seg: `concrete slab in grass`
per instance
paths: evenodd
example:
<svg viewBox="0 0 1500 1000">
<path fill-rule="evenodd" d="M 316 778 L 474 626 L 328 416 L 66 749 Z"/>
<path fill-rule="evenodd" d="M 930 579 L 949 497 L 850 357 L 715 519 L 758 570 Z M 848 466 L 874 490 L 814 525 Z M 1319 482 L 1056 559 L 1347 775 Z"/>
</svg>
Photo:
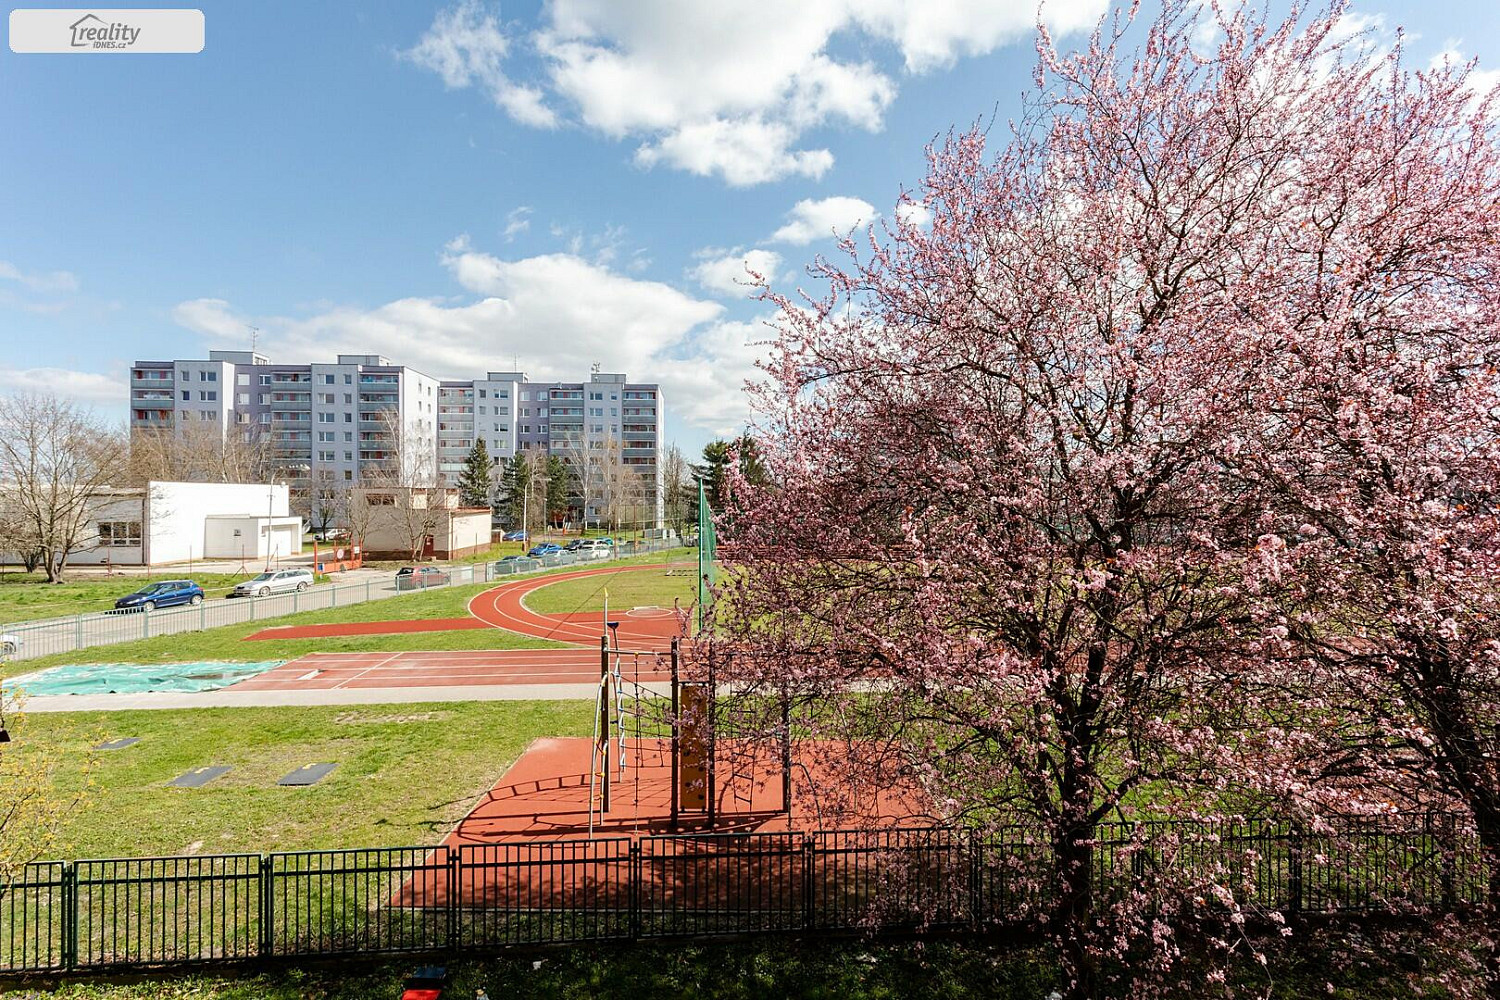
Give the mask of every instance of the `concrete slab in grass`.
<svg viewBox="0 0 1500 1000">
<path fill-rule="evenodd" d="M 220 777 L 232 770 L 231 766 L 205 766 L 188 771 L 168 782 L 169 786 L 183 788 L 199 788 Z"/>
<path fill-rule="evenodd" d="M 276 784 L 283 786 L 305 786 L 315 784 L 330 773 L 337 765 L 333 763 L 311 763 L 289 773 L 281 778 Z"/>
<path fill-rule="evenodd" d="M 119 750 L 133 745 L 140 742 L 140 738 L 128 737 L 130 738 L 119 738 L 101 743 L 93 747 L 94 750 L 99 751 Z"/>
</svg>

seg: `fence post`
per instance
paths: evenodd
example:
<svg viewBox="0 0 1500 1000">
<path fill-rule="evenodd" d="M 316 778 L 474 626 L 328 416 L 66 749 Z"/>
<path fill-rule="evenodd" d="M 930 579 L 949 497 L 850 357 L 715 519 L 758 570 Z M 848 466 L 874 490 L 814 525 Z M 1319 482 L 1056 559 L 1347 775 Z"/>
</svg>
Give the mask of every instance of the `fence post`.
<svg viewBox="0 0 1500 1000">
<path fill-rule="evenodd" d="M 78 933 L 79 923 L 76 867 L 72 861 L 64 862 L 61 879 L 62 901 L 62 927 L 61 932 L 62 962 L 65 969 L 72 970 L 76 968 L 78 959 Z"/>
<path fill-rule="evenodd" d="M 274 894 L 272 872 L 272 860 L 270 854 L 261 854 L 259 864 L 259 939 L 258 944 L 260 956 L 270 956 L 274 948 Z"/>
<path fill-rule="evenodd" d="M 461 948 L 459 915 L 460 911 L 463 880 L 462 852 L 460 848 L 444 848 L 447 853 L 447 890 L 445 902 L 446 916 L 446 945 L 449 950 L 456 951 Z"/>
<path fill-rule="evenodd" d="M 299 598 L 300 596 L 298 592 L 294 590 L 292 594 L 293 600 L 293 612 L 294 614 L 299 612 L 300 608 Z"/>
<path fill-rule="evenodd" d="M 330 608 L 337 607 L 337 594 L 340 588 L 336 583 L 328 588 L 330 595 Z"/>
<path fill-rule="evenodd" d="M 964 843 L 968 858 L 968 888 L 969 924 L 975 931 L 982 926 L 983 898 L 982 871 L 982 857 L 983 843 L 976 834 L 971 831 L 965 839 Z"/>
<path fill-rule="evenodd" d="M 200 623 L 199 630 L 201 631 L 206 629 L 206 614 L 207 602 L 203 601 L 199 603 L 200 617 Z"/>
<path fill-rule="evenodd" d="M 803 838 L 802 850 L 803 856 L 802 900 L 803 908 L 803 930 L 813 929 L 815 918 L 815 844 L 813 836 L 808 835 Z"/>
<path fill-rule="evenodd" d="M 367 577 L 365 581 L 365 600 L 368 601 L 371 599 L 371 580 Z"/>
<path fill-rule="evenodd" d="M 150 619 L 152 612 L 148 609 L 142 608 L 141 614 L 142 614 L 143 631 L 142 638 L 150 639 Z"/>
<path fill-rule="evenodd" d="M 1303 828 L 1300 821 L 1293 820 L 1290 824 L 1288 836 L 1289 869 L 1288 886 L 1288 905 L 1291 912 L 1299 912 L 1303 909 L 1304 901 L 1303 844 Z"/>
<path fill-rule="evenodd" d="M 1442 862 L 1441 882 L 1444 908 L 1451 913 L 1457 905 L 1456 879 L 1456 862 L 1457 842 L 1455 817 L 1450 813 L 1444 813 L 1441 818 L 1440 831 L 1443 842 L 1440 847 Z"/>
<path fill-rule="evenodd" d="M 643 867 L 640 840 L 632 841 L 629 851 L 629 869 L 630 873 L 629 892 L 629 937 L 633 942 L 641 937 L 641 890 L 643 878 Z"/>
<path fill-rule="evenodd" d="M 84 648 L 84 615 L 80 613 L 76 616 L 75 623 L 75 649 L 80 650 Z"/>
</svg>

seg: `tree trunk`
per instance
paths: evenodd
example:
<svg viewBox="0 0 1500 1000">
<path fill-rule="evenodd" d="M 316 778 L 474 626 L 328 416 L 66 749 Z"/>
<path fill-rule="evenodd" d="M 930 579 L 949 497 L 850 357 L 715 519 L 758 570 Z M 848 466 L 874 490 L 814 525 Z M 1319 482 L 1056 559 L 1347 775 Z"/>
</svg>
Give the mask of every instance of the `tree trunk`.
<svg viewBox="0 0 1500 1000">
<path fill-rule="evenodd" d="M 1091 1000 L 1098 996 L 1099 973 L 1097 960 L 1089 948 L 1089 927 L 1093 910 L 1092 864 L 1093 860 L 1092 831 L 1068 823 L 1071 828 L 1063 831 L 1054 841 L 1055 870 L 1059 878 L 1057 904 L 1055 914 L 1060 959 L 1070 982 L 1064 993 L 1066 1000 Z"/>
</svg>

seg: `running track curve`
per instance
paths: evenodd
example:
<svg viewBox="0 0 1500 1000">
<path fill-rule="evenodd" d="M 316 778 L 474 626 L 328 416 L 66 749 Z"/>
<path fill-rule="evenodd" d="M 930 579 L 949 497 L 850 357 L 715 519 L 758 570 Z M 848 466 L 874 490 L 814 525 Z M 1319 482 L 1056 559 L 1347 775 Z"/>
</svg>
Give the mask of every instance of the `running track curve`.
<svg viewBox="0 0 1500 1000">
<path fill-rule="evenodd" d="M 472 616 L 487 625 L 535 638 L 597 647 L 604 630 L 604 615 L 600 612 L 564 614 L 540 614 L 525 606 L 524 598 L 535 590 L 563 581 L 647 570 L 666 570 L 667 564 L 639 564 L 626 567 L 603 567 L 519 580 L 490 589 L 472 598 L 467 608 Z M 610 618 L 618 623 L 616 642 L 623 650 L 662 651 L 669 649 L 671 638 L 682 634 L 687 619 L 686 612 L 680 617 L 670 609 L 611 609 Z M 607 580 L 602 580 L 599 589 L 607 588 Z"/>
</svg>

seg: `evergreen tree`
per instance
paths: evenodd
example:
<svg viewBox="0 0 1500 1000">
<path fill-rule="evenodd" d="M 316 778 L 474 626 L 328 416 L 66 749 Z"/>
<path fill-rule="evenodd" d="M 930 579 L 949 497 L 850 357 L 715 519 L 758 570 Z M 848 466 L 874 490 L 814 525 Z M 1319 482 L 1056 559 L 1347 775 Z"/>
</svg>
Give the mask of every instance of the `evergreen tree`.
<svg viewBox="0 0 1500 1000">
<path fill-rule="evenodd" d="M 728 467 L 733 453 L 737 452 L 740 473 L 753 485 L 763 485 L 770 479 L 760 458 L 758 445 L 753 437 L 746 433 L 733 441 L 715 440 L 704 445 L 702 463 L 692 465 L 694 476 L 704 479 L 705 493 L 710 506 L 715 510 L 721 510 L 724 503 Z M 690 508 L 696 510 L 696 484 L 686 484 L 690 494 Z"/>
<path fill-rule="evenodd" d="M 460 492 L 460 504 L 465 507 L 489 507 L 491 502 L 492 483 L 489 458 L 483 438 L 477 438 L 468 455 L 457 485 Z"/>
<path fill-rule="evenodd" d="M 528 528 L 522 522 L 526 514 L 526 495 L 532 484 L 532 473 L 531 464 L 522 453 L 518 453 L 505 463 L 500 481 L 497 510 L 507 519 L 507 523 L 516 528 L 523 529 Z"/>
<path fill-rule="evenodd" d="M 549 455 L 546 464 L 546 508 L 549 520 L 554 523 L 565 519 L 574 501 L 581 498 L 581 484 L 574 467 L 558 455 Z"/>
</svg>

